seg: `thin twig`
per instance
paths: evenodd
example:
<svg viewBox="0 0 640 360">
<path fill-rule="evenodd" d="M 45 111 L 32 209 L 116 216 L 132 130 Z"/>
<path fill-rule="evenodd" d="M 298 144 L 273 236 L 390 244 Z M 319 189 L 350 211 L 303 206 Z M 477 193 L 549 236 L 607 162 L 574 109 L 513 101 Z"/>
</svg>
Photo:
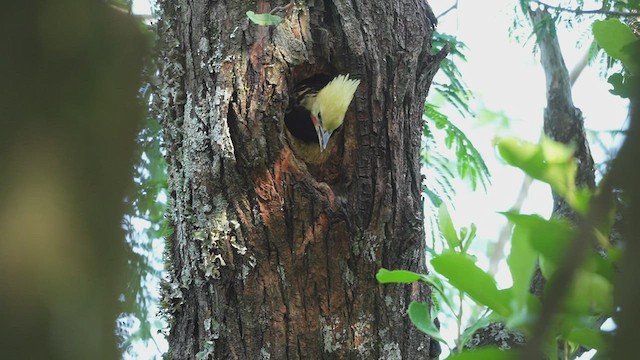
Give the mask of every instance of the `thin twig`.
<svg viewBox="0 0 640 360">
<path fill-rule="evenodd" d="M 627 12 L 613 11 L 601 9 L 585 10 L 578 8 L 567 8 L 560 6 L 554 6 L 538 0 L 530 0 L 531 2 L 542 6 L 548 9 L 551 9 L 563 12 L 567 12 L 572 13 L 577 15 L 594 14 L 598 14 L 610 16 L 621 17 L 640 17 L 640 12 Z"/>
<path fill-rule="evenodd" d="M 570 76 L 571 87 L 572 86 L 573 86 L 582 72 L 586 67 L 587 66 L 591 50 L 591 46 L 587 46 L 589 47 L 586 47 L 586 51 L 571 71 L 569 76 Z"/>
<path fill-rule="evenodd" d="M 108 6 L 117 11 L 121 13 L 129 15 L 134 17 L 138 19 L 146 21 L 147 20 L 155 20 L 156 18 L 155 16 L 146 14 L 134 14 L 132 13 L 128 10 L 124 8 L 117 6 L 113 4 L 108 4 Z"/>
<path fill-rule="evenodd" d="M 514 226 L 513 223 L 507 221 L 501 230 L 499 234 L 498 240 L 495 244 L 492 254 L 490 255 L 489 274 L 496 275 L 500 262 L 504 257 L 504 249 L 506 245 L 511 238 L 511 234 Z M 514 212 L 519 213 L 528 195 L 530 187 L 533 181 L 531 177 L 526 174 L 514 205 L 511 207 L 510 212 Z"/>
<path fill-rule="evenodd" d="M 458 1 L 456 0 L 454 4 L 435 18 L 439 19 L 451 11 L 458 8 Z"/>
<path fill-rule="evenodd" d="M 288 4 L 283 6 L 278 6 L 272 9 L 269 13 L 271 15 L 273 15 L 278 12 L 283 10 L 288 11 L 294 6 L 294 1 L 292 1 Z"/>
<path fill-rule="evenodd" d="M 459 296 L 460 304 L 458 314 L 456 314 L 457 326 L 457 333 L 456 346 L 458 350 L 459 353 L 463 351 L 462 336 L 462 332 L 461 332 L 464 303 L 463 304 L 464 298 L 464 292 L 461 290 L 459 290 Z"/>
<path fill-rule="evenodd" d="M 130 11 L 124 8 L 117 6 L 113 4 L 108 4 L 108 6 L 115 10 L 120 12 L 123 13 L 127 14 L 131 14 Z"/>
</svg>

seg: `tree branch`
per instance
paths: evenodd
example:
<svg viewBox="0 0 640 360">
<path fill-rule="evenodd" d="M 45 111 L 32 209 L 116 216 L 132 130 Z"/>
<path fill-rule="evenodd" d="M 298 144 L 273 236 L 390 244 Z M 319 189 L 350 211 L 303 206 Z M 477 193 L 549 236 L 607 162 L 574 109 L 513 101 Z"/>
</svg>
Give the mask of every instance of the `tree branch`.
<svg viewBox="0 0 640 360">
<path fill-rule="evenodd" d="M 554 6 L 538 0 L 530 0 L 531 2 L 542 6 L 548 9 L 551 9 L 563 12 L 567 12 L 572 13 L 577 15 L 594 14 L 598 14 L 610 16 L 621 17 L 640 17 L 640 12 L 627 12 L 613 11 L 601 9 L 585 10 L 578 8 L 567 8 L 560 6 Z"/>
<path fill-rule="evenodd" d="M 508 221 L 507 221 L 500 231 L 497 242 L 495 243 L 493 252 L 490 256 L 489 273 L 493 275 L 497 274 L 499 264 L 501 260 L 505 258 L 504 250 L 507 243 L 511 240 L 511 236 L 514 224 Z M 530 187 L 534 180 L 529 175 L 525 175 L 519 192 L 516 201 L 509 211 L 515 212 L 519 213 L 528 195 Z"/>
<path fill-rule="evenodd" d="M 436 18 L 439 19 L 444 16 L 448 13 L 452 11 L 453 10 L 458 8 L 458 1 L 454 1 L 456 2 L 450 7 L 446 10 L 437 16 Z"/>
<path fill-rule="evenodd" d="M 595 190 L 594 164 L 584 130 L 584 121 L 580 111 L 574 105 L 571 95 L 571 80 L 562 56 L 557 37 L 547 30 L 544 34 L 536 33 L 540 50 L 541 63 L 544 69 L 547 87 L 547 105 L 544 112 L 544 131 L 549 138 L 566 144 L 575 143 L 576 147 L 575 157 L 578 164 L 575 182 L 576 186 Z M 578 215 L 561 196 L 554 192 L 553 196 L 554 202 L 553 217 L 564 218 L 577 225 L 576 233 L 567 250 L 565 259 L 559 266 L 555 274 L 545 286 L 540 316 L 524 349 L 522 359 L 533 360 L 541 358 L 543 346 L 555 323 L 554 319 L 560 310 L 563 301 L 578 269 L 583 262 L 592 243 L 595 243 L 593 232 L 593 224 L 598 224 L 606 215 L 612 194 L 609 188 L 603 183 L 602 192 L 591 200 L 590 210 L 585 217 Z M 549 16 L 548 11 L 539 9 L 529 13 L 534 27 Z"/>
<path fill-rule="evenodd" d="M 273 15 L 280 11 L 284 11 L 289 12 L 294 5 L 295 5 L 293 0 L 289 4 L 282 6 L 278 6 L 272 9 L 269 13 L 269 14 Z"/>
</svg>

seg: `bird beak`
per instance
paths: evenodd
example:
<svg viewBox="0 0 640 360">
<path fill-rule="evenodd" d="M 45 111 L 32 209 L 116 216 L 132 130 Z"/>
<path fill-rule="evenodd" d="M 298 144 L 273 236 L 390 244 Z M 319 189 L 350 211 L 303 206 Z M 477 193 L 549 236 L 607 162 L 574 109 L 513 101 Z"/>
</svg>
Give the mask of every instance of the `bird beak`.
<svg viewBox="0 0 640 360">
<path fill-rule="evenodd" d="M 325 131 L 323 127 L 319 125 L 316 129 L 321 150 L 322 151 L 326 149 L 330 138 L 332 133 L 332 132 Z"/>
</svg>

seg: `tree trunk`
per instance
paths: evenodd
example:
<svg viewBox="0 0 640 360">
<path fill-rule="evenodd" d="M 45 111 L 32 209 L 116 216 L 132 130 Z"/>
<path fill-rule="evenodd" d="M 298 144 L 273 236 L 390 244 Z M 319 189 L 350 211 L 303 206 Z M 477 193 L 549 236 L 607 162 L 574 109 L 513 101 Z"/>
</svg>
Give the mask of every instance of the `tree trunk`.
<svg viewBox="0 0 640 360">
<path fill-rule="evenodd" d="M 421 139 L 423 103 L 434 74 L 444 54 L 431 55 L 431 36 L 435 20 L 426 1 L 310 1 L 280 8 L 276 13 L 285 19 L 279 26 L 261 27 L 249 22 L 245 12 L 265 13 L 284 3 L 252 2 L 181 1 L 160 1 L 160 84 L 157 94 L 157 110 L 162 122 L 169 166 L 170 218 L 175 231 L 166 244 L 170 276 L 164 287 L 164 301 L 171 325 L 169 358 L 307 359 L 338 358 L 418 359 L 432 357 L 433 342 L 412 326 L 405 312 L 410 300 L 430 300 L 430 289 L 423 285 L 378 286 L 374 276 L 380 267 L 426 272 L 419 153 Z M 334 136 L 322 162 L 306 163 L 292 144 L 283 121 L 292 88 L 298 82 L 318 72 L 333 75 L 345 73 L 362 80 L 343 126 Z"/>
</svg>

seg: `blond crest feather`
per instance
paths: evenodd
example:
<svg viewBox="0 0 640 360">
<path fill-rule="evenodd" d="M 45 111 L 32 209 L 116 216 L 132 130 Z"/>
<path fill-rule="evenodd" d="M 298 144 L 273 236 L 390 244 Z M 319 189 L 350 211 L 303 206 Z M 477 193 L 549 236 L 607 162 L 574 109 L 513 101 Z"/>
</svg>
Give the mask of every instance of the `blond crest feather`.
<svg viewBox="0 0 640 360">
<path fill-rule="evenodd" d="M 319 114 L 322 118 L 322 123 L 325 130 L 331 132 L 340 126 L 344 120 L 344 116 L 349 106 L 360 83 L 360 80 L 349 79 L 349 74 L 337 76 L 318 92 L 313 101 L 311 112 L 314 114 Z"/>
</svg>

